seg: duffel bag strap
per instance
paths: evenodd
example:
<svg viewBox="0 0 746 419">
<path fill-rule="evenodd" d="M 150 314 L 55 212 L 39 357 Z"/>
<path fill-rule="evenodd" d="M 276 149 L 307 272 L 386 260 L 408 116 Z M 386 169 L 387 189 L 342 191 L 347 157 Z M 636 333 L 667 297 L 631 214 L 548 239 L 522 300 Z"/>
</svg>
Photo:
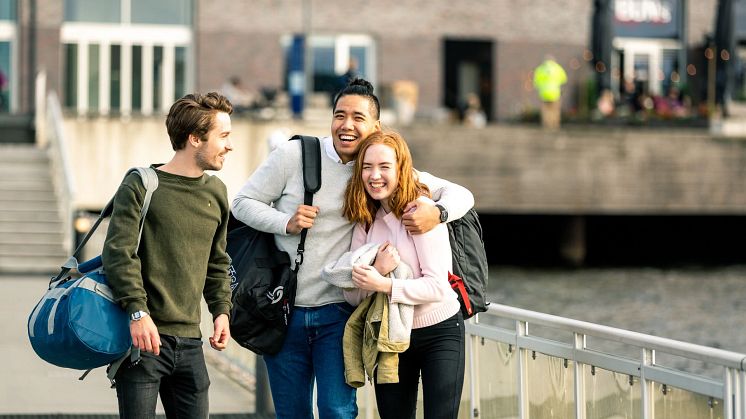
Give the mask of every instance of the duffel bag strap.
<svg viewBox="0 0 746 419">
<path fill-rule="evenodd" d="M 111 383 L 111 388 L 115 388 L 116 383 L 115 378 L 117 372 L 125 361 L 129 359 L 131 365 L 135 365 L 140 362 L 141 356 L 140 349 L 134 346 L 130 346 L 132 347 L 121 357 L 108 366 L 107 371 L 107 377 Z M 88 370 L 80 379 L 80 380 L 84 379 L 87 374 L 91 370 Z"/>
<path fill-rule="evenodd" d="M 56 282 L 66 277 L 71 270 L 78 268 L 78 258 L 82 249 L 93 235 L 103 220 L 109 217 L 113 211 L 114 199 L 113 197 L 106 205 L 91 228 L 81 241 L 74 251 L 72 256 L 65 261 L 59 274 L 51 279 L 49 288 L 51 289 Z M 137 172 L 141 179 L 146 191 L 141 212 L 138 240 L 138 249 L 146 214 L 148 211 L 153 192 L 158 188 L 158 178 L 154 168 L 148 167 L 136 167 L 128 170 L 125 176 L 125 178 L 132 172 Z"/>
</svg>

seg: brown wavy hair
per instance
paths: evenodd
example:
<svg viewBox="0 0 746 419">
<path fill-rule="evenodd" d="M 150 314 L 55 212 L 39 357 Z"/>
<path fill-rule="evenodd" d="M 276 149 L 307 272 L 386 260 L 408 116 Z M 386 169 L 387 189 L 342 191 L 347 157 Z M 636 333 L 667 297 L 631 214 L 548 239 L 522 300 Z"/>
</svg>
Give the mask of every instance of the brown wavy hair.
<svg viewBox="0 0 746 419">
<path fill-rule="evenodd" d="M 382 144 L 390 147 L 395 151 L 398 183 L 397 189 L 393 193 L 389 199 L 391 208 L 396 217 L 401 219 L 406 205 L 421 196 L 430 197 L 430 192 L 427 186 L 418 180 L 414 171 L 411 153 L 404 139 L 399 133 L 392 131 L 374 132 L 360 143 L 352 177 L 348 180 L 343 208 L 343 215 L 352 222 L 361 223 L 366 226 L 370 226 L 380 205 L 378 201 L 373 199 L 366 191 L 362 177 L 363 161 L 367 150 L 371 145 Z"/>
<path fill-rule="evenodd" d="M 177 151 L 185 148 L 189 135 L 194 135 L 203 141 L 207 141 L 207 133 L 214 127 L 215 115 L 219 112 L 224 112 L 230 115 L 233 111 L 233 106 L 226 97 L 216 92 L 211 92 L 206 94 L 193 93 L 185 96 L 175 102 L 171 107 L 166 119 L 167 131 L 171 141 L 173 150 Z"/>
</svg>

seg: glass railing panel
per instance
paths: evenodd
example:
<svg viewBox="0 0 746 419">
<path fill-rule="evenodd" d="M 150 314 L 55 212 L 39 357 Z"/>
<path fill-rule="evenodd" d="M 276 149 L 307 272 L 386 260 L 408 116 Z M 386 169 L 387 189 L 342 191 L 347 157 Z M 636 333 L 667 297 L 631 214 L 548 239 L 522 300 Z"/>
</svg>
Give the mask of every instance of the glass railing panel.
<svg viewBox="0 0 746 419">
<path fill-rule="evenodd" d="M 641 386 L 638 378 L 595 367 L 585 366 L 584 375 L 585 384 L 586 416 L 589 419 L 619 418 L 632 419 L 638 419 L 642 418 L 641 401 Z"/>
<path fill-rule="evenodd" d="M 575 418 L 574 372 L 574 362 L 546 355 L 536 352 L 528 351 L 527 370 L 527 376 L 529 408 L 529 418 L 534 419 Z"/>
<path fill-rule="evenodd" d="M 474 349 L 477 354 L 479 363 L 477 369 L 481 411 L 479 417 L 486 418 L 518 418 L 518 404 L 517 353 L 515 348 L 503 343 L 487 340 L 478 339 L 478 343 Z M 468 419 L 469 405 L 462 404 L 459 417 Z M 465 384 L 464 391 L 466 392 L 469 387 Z M 467 413 L 466 417 L 462 413 Z"/>
<path fill-rule="evenodd" d="M 659 383 L 653 383 L 653 392 L 654 404 L 653 419 L 723 419 L 723 407 L 721 399 L 717 399 Z"/>
<path fill-rule="evenodd" d="M 465 366 L 464 379 L 459 410 L 458 419 L 470 419 L 471 400 L 471 396 L 470 379 L 471 381 L 470 364 L 473 358 L 478 360 L 478 354 L 475 358 L 470 351 L 471 343 L 474 342 L 473 337 L 467 334 L 465 338 Z M 477 339 L 478 342 L 481 339 Z"/>
</svg>

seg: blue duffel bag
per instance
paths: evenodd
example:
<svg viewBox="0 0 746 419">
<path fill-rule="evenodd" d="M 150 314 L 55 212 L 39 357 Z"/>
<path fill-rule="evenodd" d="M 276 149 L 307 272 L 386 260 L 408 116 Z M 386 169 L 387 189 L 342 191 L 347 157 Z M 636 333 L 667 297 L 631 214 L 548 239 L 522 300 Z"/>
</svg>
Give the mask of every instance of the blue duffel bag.
<svg viewBox="0 0 746 419">
<path fill-rule="evenodd" d="M 31 313 L 28 322 L 28 334 L 32 347 L 39 357 L 56 366 L 81 370 L 89 370 L 111 364 L 116 367 L 110 369 L 109 378 L 113 378 L 116 369 L 127 356 L 139 357 L 139 351 L 133 350 L 127 313 L 117 304 L 107 283 L 100 256 L 78 265 L 77 258 L 83 247 L 102 221 L 112 214 L 113 198 L 104 209 L 94 225 L 64 265 L 60 273 L 50 281 L 48 289 Z M 157 173 L 151 168 L 132 168 L 127 173 L 135 172 L 139 174 L 146 189 L 143 206 L 141 210 L 140 235 L 153 192 L 158 186 Z M 69 275 L 75 269 L 83 276 L 77 277 Z"/>
<path fill-rule="evenodd" d="M 95 368 L 113 363 L 127 353 L 132 344 L 127 313 L 115 302 L 102 268 L 100 255 L 93 260 L 80 265 L 78 270 L 85 275 L 79 279 L 68 277 L 51 284 L 48 291 L 37 305 L 29 318 L 29 337 L 33 348 L 38 355 L 47 362 L 62 367 L 83 370 Z"/>
</svg>

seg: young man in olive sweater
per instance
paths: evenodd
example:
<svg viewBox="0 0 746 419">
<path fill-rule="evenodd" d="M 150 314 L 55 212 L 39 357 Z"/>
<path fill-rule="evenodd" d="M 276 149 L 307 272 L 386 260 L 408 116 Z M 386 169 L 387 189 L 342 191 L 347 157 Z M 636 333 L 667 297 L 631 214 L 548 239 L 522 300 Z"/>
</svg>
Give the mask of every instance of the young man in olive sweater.
<svg viewBox="0 0 746 419">
<path fill-rule="evenodd" d="M 103 265 L 116 299 L 131 317 L 130 328 L 134 346 L 141 350 L 142 358 L 139 363 L 122 366 L 115 376 L 120 418 L 154 418 L 158 393 L 168 418 L 207 418 L 209 380 L 202 350 L 200 327 L 200 302 L 203 295 L 213 317 L 215 333 L 208 339 L 215 350 L 224 350 L 230 337 L 228 316 L 231 308 L 231 294 L 228 274 L 229 258 L 225 250 L 229 207 L 225 185 L 217 177 L 206 174 L 204 170 L 221 170 L 227 152 L 232 150 L 230 139 L 232 106 L 226 98 L 216 93 L 187 95 L 173 104 L 166 119 L 167 129 L 175 154 L 168 163 L 154 166 L 160 183 L 153 196 L 144 224 L 139 250 L 135 251 L 137 247 L 140 212 L 145 191 L 139 176 L 132 174 L 125 179 L 117 191 L 103 252 Z"/>
</svg>

